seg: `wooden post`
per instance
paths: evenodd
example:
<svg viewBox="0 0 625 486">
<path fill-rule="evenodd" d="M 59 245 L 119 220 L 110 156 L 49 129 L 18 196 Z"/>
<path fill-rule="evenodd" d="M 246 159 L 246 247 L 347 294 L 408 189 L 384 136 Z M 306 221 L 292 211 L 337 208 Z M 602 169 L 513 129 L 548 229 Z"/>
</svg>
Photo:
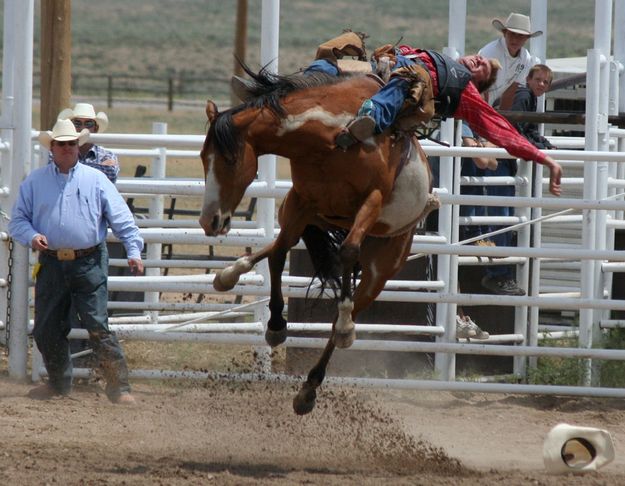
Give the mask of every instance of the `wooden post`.
<svg viewBox="0 0 625 486">
<path fill-rule="evenodd" d="M 174 95 L 174 81 L 172 77 L 171 76 L 168 80 L 168 111 L 173 111 Z"/>
<path fill-rule="evenodd" d="M 40 122 L 40 130 L 50 130 L 56 121 L 58 113 L 63 109 L 69 107 L 71 98 L 71 0 L 47 0 L 40 3 L 41 7 L 41 64 L 40 69 L 41 73 L 40 94 L 41 105 Z"/>
<path fill-rule="evenodd" d="M 238 59 L 245 62 L 246 56 L 247 32 L 247 18 L 248 4 L 247 0 L 237 0 L 237 13 L 236 24 L 235 43 L 234 54 L 235 58 L 234 65 L 233 74 L 239 76 L 243 75 L 244 71 L 236 59 Z M 240 103 L 240 101 L 231 91 L 231 106 L 234 106 Z"/>
<path fill-rule="evenodd" d="M 107 82 L 107 105 L 108 109 L 113 107 L 113 77 L 112 75 L 108 75 Z"/>
</svg>

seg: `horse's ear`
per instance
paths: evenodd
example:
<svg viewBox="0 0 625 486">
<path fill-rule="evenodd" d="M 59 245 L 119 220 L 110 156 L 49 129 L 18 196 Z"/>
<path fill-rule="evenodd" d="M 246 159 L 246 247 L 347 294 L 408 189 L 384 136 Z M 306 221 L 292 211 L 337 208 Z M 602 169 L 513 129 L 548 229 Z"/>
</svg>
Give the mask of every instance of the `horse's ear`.
<svg viewBox="0 0 625 486">
<path fill-rule="evenodd" d="M 238 76 L 234 75 L 231 79 L 230 84 L 232 91 L 241 101 L 245 102 L 253 96 L 250 90 L 252 86 L 251 86 L 250 82 Z"/>
<path fill-rule="evenodd" d="M 212 123 L 217 117 L 218 113 L 218 109 L 216 105 L 213 101 L 209 100 L 207 102 L 206 109 L 206 113 L 209 123 Z"/>
</svg>

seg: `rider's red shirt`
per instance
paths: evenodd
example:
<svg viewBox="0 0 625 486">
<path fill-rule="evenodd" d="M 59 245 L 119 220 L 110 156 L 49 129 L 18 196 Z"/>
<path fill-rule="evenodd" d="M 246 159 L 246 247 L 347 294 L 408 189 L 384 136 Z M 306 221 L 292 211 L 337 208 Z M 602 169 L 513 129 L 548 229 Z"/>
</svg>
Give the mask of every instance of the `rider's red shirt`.
<svg viewBox="0 0 625 486">
<path fill-rule="evenodd" d="M 473 132 L 499 147 L 504 148 L 512 155 L 521 159 L 535 161 L 542 164 L 547 156 L 530 143 L 501 115 L 484 100 L 473 83 L 469 83 L 462 92 L 458 107 L 454 114 L 454 118 L 461 119 L 467 122 Z M 425 51 L 415 49 L 414 52 L 427 67 L 430 72 L 435 97 L 438 95 L 438 76 L 433 60 Z"/>
</svg>

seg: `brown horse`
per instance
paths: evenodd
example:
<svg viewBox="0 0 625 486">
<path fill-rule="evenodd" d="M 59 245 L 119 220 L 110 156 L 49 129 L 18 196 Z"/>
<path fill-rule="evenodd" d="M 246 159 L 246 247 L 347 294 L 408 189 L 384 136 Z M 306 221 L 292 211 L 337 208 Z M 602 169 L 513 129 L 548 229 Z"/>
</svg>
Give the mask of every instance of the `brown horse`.
<svg viewBox="0 0 625 486">
<path fill-rule="evenodd" d="M 276 154 L 290 159 L 293 186 L 279 209 L 280 234 L 274 242 L 256 253 L 242 257 L 215 277 L 213 286 L 220 291 L 232 290 L 241 275 L 265 258 L 269 259 L 271 289 L 269 321 L 265 336 L 268 345 L 277 346 L 286 340 L 286 322 L 282 315 L 284 303 L 281 287 L 281 277 L 288 250 L 303 238 L 318 275 L 324 281 L 337 282 L 340 287 L 338 310 L 328 343 L 319 361 L 310 371 L 307 380 L 293 402 L 295 413 L 302 415 L 314 409 L 317 388 L 323 381 L 327 365 L 335 347 L 348 348 L 355 338 L 353 318 L 379 295 L 387 281 L 401 268 L 408 255 L 416 223 L 439 204 L 431 192 L 431 175 L 426 156 L 416 140 L 409 136 L 396 137 L 386 132 L 342 152 L 334 143 L 336 135 L 355 114 L 363 101 L 379 89 L 378 81 L 366 76 L 335 78 L 320 74 L 281 76 L 262 71 L 253 74 L 247 102 L 220 114 L 212 101 L 207 102 L 206 112 L 210 125 L 201 153 L 206 181 L 203 205 L 199 221 L 207 236 L 223 235 L 230 230 L 231 217 L 257 172 L 257 158 L 264 154 Z M 361 270 L 361 279 L 352 296 L 352 272 L 359 263 Z M 343 234 L 337 245 L 337 230 L 342 230 Z"/>
</svg>

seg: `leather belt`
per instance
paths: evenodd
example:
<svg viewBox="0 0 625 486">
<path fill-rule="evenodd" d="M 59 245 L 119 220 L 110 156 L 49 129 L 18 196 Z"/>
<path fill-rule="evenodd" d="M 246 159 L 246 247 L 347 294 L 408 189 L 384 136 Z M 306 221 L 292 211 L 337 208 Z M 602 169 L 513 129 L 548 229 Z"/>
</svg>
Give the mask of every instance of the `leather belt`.
<svg viewBox="0 0 625 486">
<path fill-rule="evenodd" d="M 84 257 L 89 255 L 93 253 L 98 249 L 99 245 L 97 245 L 92 247 L 84 249 L 69 249 L 47 250 L 42 250 L 42 253 L 48 256 L 55 258 L 60 261 L 69 261 Z"/>
</svg>

